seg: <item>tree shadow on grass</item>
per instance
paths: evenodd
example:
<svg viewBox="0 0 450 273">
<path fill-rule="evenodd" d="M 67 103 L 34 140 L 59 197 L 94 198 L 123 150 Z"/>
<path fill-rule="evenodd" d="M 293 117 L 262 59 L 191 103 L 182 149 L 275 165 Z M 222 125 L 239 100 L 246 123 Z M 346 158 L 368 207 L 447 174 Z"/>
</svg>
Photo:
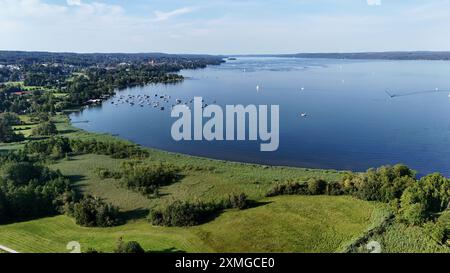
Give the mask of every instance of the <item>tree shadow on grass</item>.
<svg viewBox="0 0 450 273">
<path fill-rule="evenodd" d="M 246 209 L 250 209 L 255 208 L 262 206 L 268 205 L 274 202 L 270 201 L 262 202 L 258 201 L 250 200 L 248 201 L 248 205 Z"/>
<path fill-rule="evenodd" d="M 170 248 L 165 249 L 161 250 L 153 251 L 148 251 L 145 253 L 151 254 L 168 253 L 186 253 L 186 251 L 180 250 L 176 248 L 172 247 Z"/>
<path fill-rule="evenodd" d="M 78 130 L 70 129 L 66 129 L 68 130 L 60 130 L 59 133 L 62 134 L 66 134 L 78 132 Z"/>
<path fill-rule="evenodd" d="M 66 175 L 65 177 L 70 180 L 72 188 L 74 189 L 77 194 L 81 194 L 83 192 L 82 189 L 86 184 L 86 183 L 82 181 L 86 181 L 86 176 L 80 175 Z"/>
<path fill-rule="evenodd" d="M 139 208 L 137 209 L 120 212 L 119 218 L 120 218 L 122 222 L 126 223 L 126 222 L 134 220 L 143 219 L 147 218 L 148 215 L 150 211 L 148 210 L 150 209 L 143 208 Z"/>
<path fill-rule="evenodd" d="M 222 214 L 230 210 L 219 210 L 217 211 L 211 212 L 211 213 L 203 218 L 199 223 L 199 225 L 201 225 L 212 221 L 219 217 Z M 244 211 L 248 209 L 251 209 L 267 205 L 272 203 L 274 203 L 270 201 L 266 202 L 261 202 L 257 201 L 249 200 L 246 208 L 242 209 L 233 209 L 231 210 L 238 211 Z"/>
</svg>

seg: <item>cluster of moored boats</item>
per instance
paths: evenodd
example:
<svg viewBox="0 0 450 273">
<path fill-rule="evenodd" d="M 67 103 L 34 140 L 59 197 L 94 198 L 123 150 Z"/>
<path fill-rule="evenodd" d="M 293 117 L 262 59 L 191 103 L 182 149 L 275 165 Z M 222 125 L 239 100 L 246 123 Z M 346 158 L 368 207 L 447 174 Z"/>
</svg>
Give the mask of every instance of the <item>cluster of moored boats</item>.
<svg viewBox="0 0 450 273">
<path fill-rule="evenodd" d="M 173 99 L 170 95 L 164 94 L 160 94 L 148 95 L 142 94 L 134 95 L 128 94 L 130 95 L 121 95 L 111 101 L 111 104 L 117 106 L 123 104 L 127 104 L 131 106 L 145 107 L 145 106 L 159 109 L 163 111 L 169 107 L 173 108 L 177 105 L 184 105 L 188 106 L 194 102 L 194 98 L 187 99 L 183 99 L 177 98 Z M 209 105 L 203 101 L 203 108 Z M 216 101 L 212 102 L 216 104 Z"/>
</svg>

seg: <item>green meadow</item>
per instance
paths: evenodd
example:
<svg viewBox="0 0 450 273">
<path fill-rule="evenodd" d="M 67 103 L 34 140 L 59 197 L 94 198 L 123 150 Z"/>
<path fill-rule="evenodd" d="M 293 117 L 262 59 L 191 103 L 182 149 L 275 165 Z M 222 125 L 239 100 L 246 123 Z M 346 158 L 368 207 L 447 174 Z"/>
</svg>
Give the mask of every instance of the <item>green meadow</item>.
<svg viewBox="0 0 450 273">
<path fill-rule="evenodd" d="M 65 216 L 58 216 L 0 226 L 0 244 L 21 252 L 68 252 L 66 246 L 69 241 L 80 241 L 83 251 L 92 248 L 107 252 L 113 251 L 119 238 L 138 241 L 146 250 L 157 252 L 304 252 L 341 252 L 354 241 L 364 236 L 366 232 L 382 223 L 389 213 L 385 205 L 360 200 L 347 196 L 283 196 L 266 198 L 265 194 L 276 183 L 290 181 L 305 181 L 311 178 L 322 178 L 328 181 L 339 181 L 344 173 L 338 171 L 283 167 L 275 167 L 214 160 L 171 153 L 148 148 L 150 156 L 143 160 L 149 163 L 165 163 L 175 165 L 181 169 L 182 178 L 178 182 L 161 188 L 160 197 L 150 198 L 120 186 L 120 181 L 113 179 L 100 179 L 95 171 L 99 168 L 117 170 L 125 160 L 112 158 L 108 156 L 90 154 L 69 157 L 49 164 L 52 169 L 59 170 L 72 181 L 73 185 L 83 193 L 98 196 L 106 201 L 118 206 L 127 220 L 123 225 L 110 228 L 88 228 L 77 226 L 72 218 Z M 184 228 L 152 226 L 146 219 L 149 210 L 166 205 L 176 200 L 191 201 L 202 201 L 219 200 L 235 193 L 246 193 L 250 199 L 256 201 L 256 205 L 246 210 L 226 210 L 207 223 L 197 226 Z M 380 241 L 387 252 L 412 252 L 422 249 L 433 251 L 443 250 L 420 230 L 394 224 L 384 233 L 373 238 Z M 118 139 L 110 135 L 89 133 L 72 127 L 66 117 L 61 115 L 55 118 L 59 132 L 69 138 L 106 140 Z M 0 150 L 19 149 L 22 144 L 0 146 Z M 427 248 L 420 248 L 425 244 Z"/>
</svg>

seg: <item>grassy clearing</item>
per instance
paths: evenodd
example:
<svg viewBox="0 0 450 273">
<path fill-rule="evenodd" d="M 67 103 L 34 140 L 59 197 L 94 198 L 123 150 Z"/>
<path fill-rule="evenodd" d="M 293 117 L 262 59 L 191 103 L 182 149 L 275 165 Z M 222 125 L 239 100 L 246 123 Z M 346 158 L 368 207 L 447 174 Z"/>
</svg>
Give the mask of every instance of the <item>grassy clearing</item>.
<svg viewBox="0 0 450 273">
<path fill-rule="evenodd" d="M 161 189 L 162 197 L 157 199 L 148 199 L 136 193 L 121 188 L 116 180 L 112 179 L 101 180 L 95 173 L 96 168 L 105 168 L 116 171 L 124 160 L 113 159 L 107 156 L 91 155 L 76 156 L 68 160 L 62 160 L 56 164 L 52 165 L 52 169 L 58 169 L 64 174 L 72 177 L 77 185 L 81 188 L 83 192 L 99 196 L 113 203 L 126 210 L 163 205 L 174 200 L 202 200 L 206 201 L 226 197 L 230 194 L 245 192 L 251 199 L 260 200 L 275 182 L 289 180 L 306 180 L 311 177 L 323 177 L 329 179 L 338 179 L 340 174 L 333 172 L 328 173 L 316 170 L 312 171 L 292 168 L 266 168 L 261 166 L 232 163 L 196 158 L 191 158 L 184 156 L 170 155 L 164 152 L 152 151 L 149 162 L 162 161 L 184 168 L 183 174 L 184 178 L 178 182 Z M 197 169 L 194 167 L 202 167 Z"/>
<path fill-rule="evenodd" d="M 188 228 L 177 228 L 155 227 L 143 220 L 132 221 L 122 226 L 111 228 L 83 228 L 74 224 L 73 220 L 65 216 L 60 216 L 4 226 L 0 226 L 0 243 L 12 247 L 20 252 L 66 252 L 65 245 L 71 241 L 79 241 L 84 249 L 91 247 L 104 251 L 112 251 L 118 238 L 122 236 L 126 240 L 138 240 L 146 250 L 157 251 L 218 252 L 330 252 L 338 251 L 343 244 L 361 235 L 367 227 L 379 221 L 378 217 L 373 217 L 379 209 L 376 204 L 361 201 L 346 197 L 329 197 L 286 196 L 261 200 L 265 204 L 243 211 L 232 210 L 225 212 L 209 223 L 200 226 Z"/>
</svg>

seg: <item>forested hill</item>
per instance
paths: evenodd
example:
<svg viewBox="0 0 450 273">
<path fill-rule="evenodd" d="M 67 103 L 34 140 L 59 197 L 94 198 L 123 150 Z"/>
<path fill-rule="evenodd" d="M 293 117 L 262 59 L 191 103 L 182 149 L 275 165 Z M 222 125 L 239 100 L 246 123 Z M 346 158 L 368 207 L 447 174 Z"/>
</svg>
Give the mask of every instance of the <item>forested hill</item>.
<svg viewBox="0 0 450 273">
<path fill-rule="evenodd" d="M 220 56 L 186 54 L 143 53 L 135 53 L 131 54 L 123 53 L 63 53 L 41 52 L 7 51 L 0 51 L 0 65 L 10 65 L 14 64 L 19 65 L 29 65 L 46 63 L 71 65 L 79 67 L 98 66 L 105 66 L 123 63 L 139 64 L 145 62 L 155 62 L 160 63 L 164 62 L 173 64 L 179 62 L 184 62 L 188 61 L 193 63 L 212 64 L 219 64 L 223 61 Z"/>
<path fill-rule="evenodd" d="M 310 58 L 317 58 L 340 59 L 354 59 L 367 60 L 371 59 L 376 60 L 450 60 L 450 52 L 414 51 L 416 52 L 370 52 L 348 53 L 309 53 L 287 54 L 258 55 L 246 55 L 249 56 L 282 57 Z"/>
</svg>

